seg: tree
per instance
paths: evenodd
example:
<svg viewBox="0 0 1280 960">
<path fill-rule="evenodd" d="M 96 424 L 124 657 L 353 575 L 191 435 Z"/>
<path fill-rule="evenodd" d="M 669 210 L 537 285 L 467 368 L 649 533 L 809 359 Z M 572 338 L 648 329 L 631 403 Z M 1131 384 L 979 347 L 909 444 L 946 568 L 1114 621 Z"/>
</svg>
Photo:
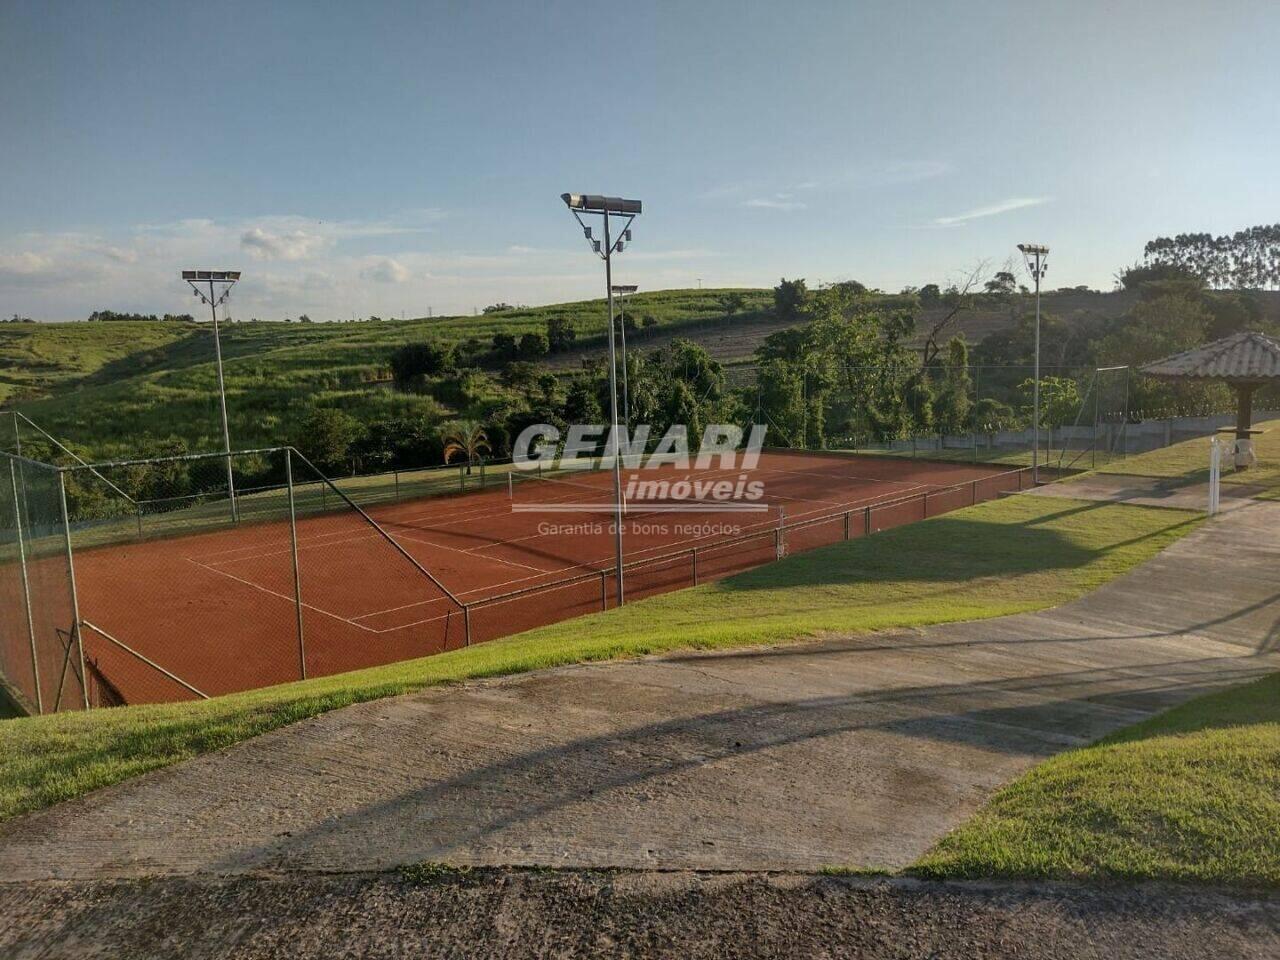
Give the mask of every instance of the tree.
<svg viewBox="0 0 1280 960">
<path fill-rule="evenodd" d="M 576 337 L 576 330 L 571 320 L 567 317 L 557 316 L 548 319 L 546 325 L 546 338 L 550 352 L 555 353 L 565 352 L 572 348 Z"/>
<path fill-rule="evenodd" d="M 757 377 L 757 407 L 760 412 L 758 419 L 765 424 L 768 432 L 777 438 L 772 442 L 788 447 L 799 447 L 803 445 L 805 413 L 801 374 L 798 366 L 779 359 L 770 359 L 759 365 Z"/>
<path fill-rule="evenodd" d="M 514 311 L 515 307 L 504 302 L 501 302 L 484 307 L 482 313 L 489 314 Z"/>
<path fill-rule="evenodd" d="M 460 457 L 465 459 L 467 475 L 471 474 L 472 464 L 492 451 L 488 437 L 481 425 L 474 421 L 464 420 L 447 424 L 442 427 L 443 455 L 444 463 L 448 464 Z"/>
<path fill-rule="evenodd" d="M 983 288 L 987 294 L 1003 297 L 1011 295 L 1017 290 L 1017 280 L 1011 271 L 997 271 L 992 278 L 984 283 Z"/>
<path fill-rule="evenodd" d="M 492 337 L 492 343 L 493 351 L 500 360 L 511 360 L 517 357 L 519 350 L 516 338 L 511 333 L 495 333 Z"/>
<path fill-rule="evenodd" d="M 597 388 L 587 376 L 578 376 L 572 380 L 567 390 L 563 411 L 564 419 L 571 424 L 600 424 L 604 422 L 602 408 L 597 396 Z"/>
<path fill-rule="evenodd" d="M 923 362 L 926 367 L 933 365 L 959 316 L 975 307 L 977 302 L 977 290 L 982 284 L 982 277 L 987 269 L 987 261 L 980 261 L 958 282 L 949 286 L 938 298 L 937 305 L 942 307 L 943 312 L 931 322 L 926 332 L 923 350 Z M 925 299 L 921 296 L 922 305 Z"/>
<path fill-rule="evenodd" d="M 396 386 L 400 389 L 406 389 L 415 377 L 437 376 L 445 372 L 452 365 L 448 350 L 430 341 L 405 344 L 393 350 L 388 360 Z"/>
<path fill-rule="evenodd" d="M 922 306 L 927 308 L 937 306 L 941 301 L 941 290 L 938 284 L 934 283 L 929 283 L 921 287 L 917 293 L 919 299 Z"/>
<path fill-rule="evenodd" d="M 312 323 L 312 320 L 308 314 L 302 313 L 299 317 L 299 322 L 304 323 Z"/>
<path fill-rule="evenodd" d="M 350 461 L 350 448 L 360 435 L 362 431 L 359 421 L 342 411 L 331 407 L 316 407 L 302 421 L 294 445 L 321 470 L 328 472 L 346 468 Z"/>
<path fill-rule="evenodd" d="M 963 337 L 957 336 L 949 340 L 946 358 L 943 363 L 943 375 L 933 402 L 935 423 L 939 432 L 945 434 L 957 434 L 965 432 L 969 426 L 973 385 L 969 372 L 969 358 L 968 347 Z"/>
<path fill-rule="evenodd" d="M 549 351 L 547 338 L 543 334 L 536 332 L 526 332 L 520 339 L 518 347 L 519 356 L 524 359 L 531 360 L 546 356 Z"/>
<path fill-rule="evenodd" d="M 720 298 L 719 305 L 724 314 L 724 322 L 726 326 L 731 325 L 734 317 L 745 308 L 746 301 L 745 296 L 740 292 L 735 291 L 724 295 Z"/>
<path fill-rule="evenodd" d="M 1081 400 L 1077 382 L 1073 379 L 1065 377 L 1047 376 L 1040 379 L 1040 427 L 1057 427 L 1074 420 L 1080 412 Z M 1034 379 L 1027 379 L 1020 386 L 1025 402 L 1025 406 L 1029 421 L 1033 422 L 1034 398 Z"/>
<path fill-rule="evenodd" d="M 801 319 L 801 315 L 809 296 L 806 282 L 803 278 L 789 281 L 782 277 L 779 284 L 774 290 L 774 311 L 778 319 L 785 322 L 796 322 Z"/>
<path fill-rule="evenodd" d="M 645 314 L 642 319 L 642 326 L 647 340 L 650 337 L 653 331 L 658 325 L 659 321 L 653 314 Z"/>
</svg>

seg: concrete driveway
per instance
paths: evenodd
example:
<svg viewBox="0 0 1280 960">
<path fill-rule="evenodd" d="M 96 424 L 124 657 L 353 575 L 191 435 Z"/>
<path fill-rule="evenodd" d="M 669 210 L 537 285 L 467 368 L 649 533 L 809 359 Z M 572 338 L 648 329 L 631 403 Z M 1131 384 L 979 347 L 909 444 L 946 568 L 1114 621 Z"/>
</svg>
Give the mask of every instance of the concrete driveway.
<svg viewBox="0 0 1280 960">
<path fill-rule="evenodd" d="M 0 875 L 10 880 L 264 871 L 381 869 L 426 859 L 475 864 L 809 871 L 830 864 L 904 867 L 975 810 L 996 787 L 1043 759 L 1199 694 L 1280 668 L 1280 504 L 1252 502 L 1219 517 L 1137 570 L 1076 602 L 1038 614 L 778 647 L 579 666 L 425 692 L 340 710 L 0 826 Z"/>
</svg>

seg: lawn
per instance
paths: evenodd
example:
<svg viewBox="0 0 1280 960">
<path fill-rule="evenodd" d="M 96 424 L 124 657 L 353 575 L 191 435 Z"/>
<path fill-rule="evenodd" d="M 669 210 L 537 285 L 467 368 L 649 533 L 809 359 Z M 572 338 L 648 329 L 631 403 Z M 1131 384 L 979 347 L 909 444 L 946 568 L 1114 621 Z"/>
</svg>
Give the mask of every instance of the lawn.
<svg viewBox="0 0 1280 960">
<path fill-rule="evenodd" d="M 944 878 L 1057 878 L 1061 879 L 1194 881 L 1221 885 L 1274 886 L 1280 884 L 1280 677 L 1274 674 L 1247 685 L 1203 696 L 1088 746 L 1052 757 L 997 793 L 977 816 L 948 836 L 913 868 L 913 872 Z"/>
<path fill-rule="evenodd" d="M 1209 438 L 1199 438 L 1185 441 L 1148 453 L 1115 461 L 1099 468 L 1099 472 L 1162 478 L 1166 478 L 1179 484 L 1203 483 L 1208 481 L 1209 469 Z M 1259 426 L 1266 431 L 1253 439 L 1258 462 L 1252 469 L 1238 472 L 1231 468 L 1228 455 L 1222 474 L 1223 484 L 1254 485 L 1280 489 L 1280 420 L 1263 421 Z"/>
<path fill-rule="evenodd" d="M 622 608 L 433 657 L 191 703 L 132 707 L 0 722 L 0 818 L 47 805 L 337 707 L 443 683 L 522 672 L 555 665 L 698 648 L 719 648 L 789 641 L 835 631 L 854 632 L 996 616 L 1049 607 L 1072 599 L 1138 565 L 1201 523 L 1198 515 L 1156 508 L 1025 496 L 992 501 L 915 524 L 800 554 L 720 582 L 649 599 Z"/>
</svg>

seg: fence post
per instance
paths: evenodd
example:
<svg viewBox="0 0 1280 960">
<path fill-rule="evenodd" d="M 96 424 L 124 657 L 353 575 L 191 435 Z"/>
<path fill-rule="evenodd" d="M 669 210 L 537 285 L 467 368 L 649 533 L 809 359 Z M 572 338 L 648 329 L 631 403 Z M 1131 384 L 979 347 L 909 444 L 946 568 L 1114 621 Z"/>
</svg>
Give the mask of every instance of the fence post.
<svg viewBox="0 0 1280 960">
<path fill-rule="evenodd" d="M 603 611 L 607 610 L 607 578 L 606 571 L 602 570 L 600 571 L 601 587 L 601 610 Z"/>
<path fill-rule="evenodd" d="M 696 547 L 690 549 L 692 573 L 692 582 L 693 586 L 698 586 L 697 561 Z"/>
<path fill-rule="evenodd" d="M 971 505 L 975 505 L 978 501 L 977 486 L 977 480 L 972 481 L 972 486 Z"/>
<path fill-rule="evenodd" d="M 137 535 L 139 540 L 143 539 L 143 510 L 140 502 L 137 506 Z"/>
<path fill-rule="evenodd" d="M 868 536 L 872 534 L 872 507 L 869 505 L 864 508 L 864 536 Z"/>
<path fill-rule="evenodd" d="M 398 502 L 400 498 L 398 469 L 393 469 L 394 497 L 395 501 Z"/>
<path fill-rule="evenodd" d="M 843 518 L 843 530 L 844 538 L 846 541 L 850 539 L 850 512 L 845 510 Z"/>
<path fill-rule="evenodd" d="M 15 463 L 10 461 L 10 475 L 14 504 L 15 526 L 19 551 L 20 568 L 28 630 L 37 712 L 43 715 L 43 707 L 33 615 L 32 610 L 20 503 L 16 473 Z"/>
<path fill-rule="evenodd" d="M 86 674 L 78 602 L 78 596 L 74 571 L 73 552 L 65 483 L 65 472 L 58 470 L 60 507 L 64 523 L 64 532 L 73 621 L 72 636 L 77 647 L 83 706 L 85 710 L 90 709 L 88 694 L 88 679 Z"/>
<path fill-rule="evenodd" d="M 291 551 L 295 596 L 296 625 L 300 674 L 301 679 L 306 679 L 304 625 L 303 608 L 302 604 L 296 521 L 295 499 L 292 466 L 292 449 L 286 449 L 286 479 L 288 495 L 289 521 L 291 540 Z"/>
<path fill-rule="evenodd" d="M 471 643 L 471 629 L 470 608 L 470 604 L 463 604 L 464 624 L 464 646 L 470 647 Z"/>
</svg>

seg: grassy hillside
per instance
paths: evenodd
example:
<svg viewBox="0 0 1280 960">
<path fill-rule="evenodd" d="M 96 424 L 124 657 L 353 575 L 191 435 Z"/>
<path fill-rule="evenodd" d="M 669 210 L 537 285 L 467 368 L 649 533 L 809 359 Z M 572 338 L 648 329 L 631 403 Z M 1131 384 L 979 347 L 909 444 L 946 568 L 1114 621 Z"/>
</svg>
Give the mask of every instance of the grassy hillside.
<svg viewBox="0 0 1280 960">
<path fill-rule="evenodd" d="M 67 438 L 94 459 L 133 455 L 143 449 L 145 438 L 179 436 L 194 450 L 220 447 L 211 326 L 206 323 L 156 322 L 97 323 L 0 325 L 0 404 L 22 410 L 59 437 Z M 567 317 L 579 332 L 575 350 L 546 358 L 552 368 L 563 373 L 604 352 L 604 302 L 592 300 L 480 315 L 341 323 L 236 323 L 226 327 L 223 339 L 233 444 L 239 448 L 294 440 L 298 421 L 316 404 L 338 406 L 364 420 L 416 414 L 436 420 L 455 414 L 431 397 L 396 394 L 386 384 L 388 355 L 399 344 L 430 338 L 451 345 L 473 340 L 487 347 L 495 333 L 543 332 L 549 317 Z M 656 325 L 633 334 L 632 343 L 651 349 L 682 335 L 697 340 L 726 366 L 731 387 L 754 383 L 753 351 L 767 335 L 785 326 L 773 317 L 771 290 L 744 290 L 744 309 L 728 320 L 721 305 L 727 289 L 642 292 L 626 300 L 628 315 L 654 318 Z M 1045 295 L 1045 309 L 1072 322 L 1124 314 L 1134 294 L 1066 291 Z M 1010 325 L 1027 303 L 987 305 L 961 315 L 948 333 L 962 332 L 971 343 Z M 916 325 L 921 335 L 941 317 L 940 309 L 923 309 Z"/>
<path fill-rule="evenodd" d="M 219 442 L 212 332 L 208 324 L 150 322 L 10 325 L 0 329 L 0 355 L 9 358 L 4 404 L 20 410 L 60 438 L 66 438 L 97 458 L 135 454 L 140 436 L 180 436 L 194 449 L 215 449 Z M 387 357 L 398 344 L 427 339 L 454 345 L 474 337 L 487 346 L 495 333 L 543 332 L 549 317 L 570 318 L 585 349 L 604 338 L 605 304 L 599 299 L 481 315 L 337 324 L 236 323 L 226 326 L 222 337 L 233 445 L 240 447 L 283 442 L 292 426 L 315 404 L 337 405 L 362 418 L 440 413 L 440 404 L 432 398 L 395 393 L 385 384 Z M 697 334 L 700 329 L 725 323 L 720 302 L 727 290 L 666 290 L 630 297 L 627 310 L 654 317 L 660 332 Z M 736 322 L 751 322 L 771 301 L 770 290 L 746 291 L 746 308 Z"/>
</svg>

